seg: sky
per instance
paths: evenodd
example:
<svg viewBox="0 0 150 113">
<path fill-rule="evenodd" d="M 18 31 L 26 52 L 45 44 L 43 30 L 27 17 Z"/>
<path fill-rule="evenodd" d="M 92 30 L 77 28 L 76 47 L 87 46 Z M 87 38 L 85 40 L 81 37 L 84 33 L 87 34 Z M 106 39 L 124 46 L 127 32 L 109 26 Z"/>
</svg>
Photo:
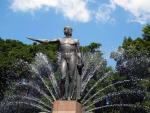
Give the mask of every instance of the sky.
<svg viewBox="0 0 150 113">
<path fill-rule="evenodd" d="M 36 38 L 43 39 L 49 39 L 60 38 L 64 37 L 63 30 L 64 26 L 68 25 L 73 28 L 73 37 L 80 40 L 80 45 L 87 45 L 93 42 L 101 43 L 102 45 L 101 49 L 104 55 L 102 56 L 108 61 L 108 65 L 115 66 L 115 62 L 109 57 L 111 52 L 116 50 L 122 43 L 125 36 L 129 36 L 134 39 L 142 35 L 142 29 L 146 24 L 150 23 L 150 0 L 0 0 L 0 37 L 7 39 L 7 38 L 12 39 L 19 40 L 27 44 L 33 43 L 25 37 L 32 36 Z"/>
</svg>

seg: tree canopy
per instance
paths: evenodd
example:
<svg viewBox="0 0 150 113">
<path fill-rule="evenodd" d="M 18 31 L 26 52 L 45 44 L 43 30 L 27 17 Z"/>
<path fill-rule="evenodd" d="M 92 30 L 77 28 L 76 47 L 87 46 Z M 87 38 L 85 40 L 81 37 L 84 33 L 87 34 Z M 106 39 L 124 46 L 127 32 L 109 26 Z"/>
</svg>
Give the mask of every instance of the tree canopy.
<svg viewBox="0 0 150 113">
<path fill-rule="evenodd" d="M 129 86 L 133 88 L 134 89 L 139 90 L 139 89 L 143 90 L 146 94 L 147 95 L 149 95 L 150 89 L 150 69 L 150 32 L 150 25 L 146 25 L 143 29 L 143 33 L 142 37 L 139 37 L 133 40 L 131 37 L 125 37 L 123 42 L 121 46 L 120 46 L 116 52 L 112 52 L 111 56 L 116 62 L 116 69 L 120 76 L 122 76 L 126 77 L 130 79 L 142 79 L 142 83 L 141 81 L 138 85 L 138 83 L 134 83 Z M 150 101 L 147 101 L 146 98 L 148 99 L 150 97 L 144 96 L 145 100 L 143 100 L 143 103 L 146 103 L 146 105 L 150 106 Z"/>
</svg>

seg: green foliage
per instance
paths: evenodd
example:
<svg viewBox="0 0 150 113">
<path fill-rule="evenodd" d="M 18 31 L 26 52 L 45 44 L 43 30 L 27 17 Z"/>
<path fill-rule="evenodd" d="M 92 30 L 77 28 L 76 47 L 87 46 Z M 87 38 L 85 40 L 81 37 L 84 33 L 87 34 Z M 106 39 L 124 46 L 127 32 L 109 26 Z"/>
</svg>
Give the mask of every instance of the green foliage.
<svg viewBox="0 0 150 113">
<path fill-rule="evenodd" d="M 143 36 L 144 40 L 150 41 L 150 25 L 148 23 L 143 29 Z"/>
<path fill-rule="evenodd" d="M 97 51 L 101 52 L 98 50 L 101 46 L 101 44 L 93 42 L 92 43 L 86 46 L 81 46 L 80 48 L 82 52 L 93 52 Z"/>
<path fill-rule="evenodd" d="M 120 77 L 123 76 L 129 79 L 135 79 L 140 78 L 144 79 L 140 82 L 131 84 L 128 86 L 135 90 L 143 90 L 145 93 L 146 95 L 150 91 L 149 89 L 150 87 L 149 80 L 150 82 L 150 75 L 149 77 L 150 71 L 149 72 L 150 66 L 150 25 L 146 25 L 143 29 L 143 37 L 139 37 L 134 40 L 130 37 L 125 37 L 125 38 L 122 44 L 118 49 L 117 52 L 113 52 L 111 56 L 116 62 L 116 68 L 118 72 Z M 144 97 L 141 102 L 139 96 L 138 98 L 139 100 L 135 103 L 139 103 L 142 105 L 149 106 L 150 108 L 150 103 L 149 99 L 150 95 L 148 95 Z M 132 102 L 134 101 L 133 99 Z M 145 100 L 143 99 L 145 98 Z"/>
<path fill-rule="evenodd" d="M 6 40 L 0 38 L 0 71 L 0 94 L 2 98 L 3 93 L 9 84 L 9 82 L 14 80 L 19 77 L 20 73 L 22 73 L 22 70 L 16 68 L 17 61 L 18 63 L 20 59 L 21 59 L 30 63 L 31 62 L 34 60 L 35 59 L 33 59 L 37 52 L 41 52 L 47 55 L 52 61 L 56 61 L 56 54 L 57 46 L 59 46 L 55 44 L 51 45 L 47 45 L 35 44 L 35 43 L 32 45 L 23 44 L 22 42 L 15 40 L 6 39 Z M 17 76 L 13 74 L 14 72 L 17 73 L 18 76 Z"/>
<path fill-rule="evenodd" d="M 134 57 L 138 55 L 138 54 L 142 54 L 145 55 L 143 54 L 147 55 L 149 52 L 150 54 L 150 42 L 146 40 L 140 39 L 142 38 L 138 38 L 134 40 L 133 40 L 129 37 L 130 38 L 125 38 L 121 47 L 123 48 L 128 56 L 129 57 Z"/>
</svg>

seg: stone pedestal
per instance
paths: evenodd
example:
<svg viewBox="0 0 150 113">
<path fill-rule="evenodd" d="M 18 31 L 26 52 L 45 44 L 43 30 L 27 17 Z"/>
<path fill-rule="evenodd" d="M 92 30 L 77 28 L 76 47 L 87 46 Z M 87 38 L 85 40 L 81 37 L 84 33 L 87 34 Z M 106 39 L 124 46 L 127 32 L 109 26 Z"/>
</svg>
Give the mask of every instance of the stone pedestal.
<svg viewBox="0 0 150 113">
<path fill-rule="evenodd" d="M 53 105 L 53 109 L 52 113 L 82 113 L 82 111 L 81 104 L 75 101 L 70 101 L 72 100 L 68 101 L 56 100 L 58 101 L 55 101 Z"/>
</svg>

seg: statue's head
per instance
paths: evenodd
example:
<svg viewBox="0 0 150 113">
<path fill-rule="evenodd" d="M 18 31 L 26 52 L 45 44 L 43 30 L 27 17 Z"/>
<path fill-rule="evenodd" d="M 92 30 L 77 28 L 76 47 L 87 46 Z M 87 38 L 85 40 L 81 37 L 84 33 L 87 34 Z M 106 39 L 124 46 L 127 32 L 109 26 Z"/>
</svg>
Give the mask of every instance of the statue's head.
<svg viewBox="0 0 150 113">
<path fill-rule="evenodd" d="M 64 29 L 64 35 L 67 37 L 71 37 L 72 35 L 72 28 L 69 26 L 65 26 Z"/>
</svg>

